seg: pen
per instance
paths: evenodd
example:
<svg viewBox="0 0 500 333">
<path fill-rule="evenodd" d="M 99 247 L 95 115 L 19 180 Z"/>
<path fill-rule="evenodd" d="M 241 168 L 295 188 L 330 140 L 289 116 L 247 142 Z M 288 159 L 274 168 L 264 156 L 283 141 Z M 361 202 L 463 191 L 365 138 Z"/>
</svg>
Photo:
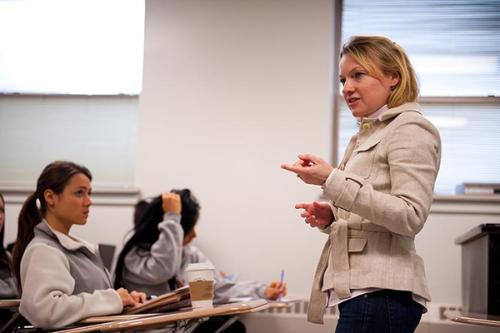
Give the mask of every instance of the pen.
<svg viewBox="0 0 500 333">
<path fill-rule="evenodd" d="M 285 272 L 283 268 L 281 271 L 280 278 L 280 287 L 281 289 L 283 285 Z M 277 299 L 279 301 L 281 301 L 281 292 L 280 292 Z"/>
</svg>

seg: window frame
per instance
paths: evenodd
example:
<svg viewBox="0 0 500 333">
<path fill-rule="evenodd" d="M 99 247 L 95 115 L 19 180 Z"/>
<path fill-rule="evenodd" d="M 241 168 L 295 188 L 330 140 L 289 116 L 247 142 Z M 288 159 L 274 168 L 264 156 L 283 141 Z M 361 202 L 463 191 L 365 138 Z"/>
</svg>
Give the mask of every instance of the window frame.
<svg viewBox="0 0 500 333">
<path fill-rule="evenodd" d="M 341 104 L 343 101 L 343 96 L 339 93 L 340 87 L 338 76 L 338 71 L 339 55 L 342 44 L 342 32 L 343 20 L 344 0 L 333 0 L 333 15 L 334 19 L 333 24 L 333 46 L 332 87 L 333 91 L 332 95 L 332 132 L 331 161 L 333 166 L 338 165 L 343 153 L 339 151 L 340 129 L 339 125 L 341 109 Z M 500 108 L 500 96 L 419 96 L 417 102 L 424 107 L 429 104 L 439 104 L 443 105 L 448 104 L 458 103 L 466 105 L 475 105 L 479 104 L 498 105 Z M 490 204 L 495 204 L 499 202 L 499 198 L 494 195 L 479 195 L 469 196 L 454 194 L 434 194 L 434 199 L 445 208 L 438 208 L 438 212 L 456 212 L 456 210 L 449 210 L 447 203 L 460 203 L 467 202 L 473 207 L 475 203 Z M 483 212 L 482 210 L 472 208 L 471 213 L 478 213 Z M 464 213 L 470 212 L 466 206 Z M 500 213 L 500 209 L 494 212 L 496 214 Z"/>
</svg>

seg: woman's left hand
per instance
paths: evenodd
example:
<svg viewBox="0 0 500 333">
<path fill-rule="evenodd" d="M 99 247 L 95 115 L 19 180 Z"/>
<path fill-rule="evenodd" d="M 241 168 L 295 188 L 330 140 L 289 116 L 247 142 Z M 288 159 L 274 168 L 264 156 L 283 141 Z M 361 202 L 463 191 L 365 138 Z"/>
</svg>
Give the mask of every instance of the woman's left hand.
<svg viewBox="0 0 500 333">
<path fill-rule="evenodd" d="M 300 159 L 293 164 L 282 164 L 280 168 L 296 173 L 299 178 L 307 184 L 322 185 L 326 180 L 332 171 L 333 167 L 321 158 L 314 155 L 308 154 L 301 154 L 297 157 Z"/>
<path fill-rule="evenodd" d="M 324 228 L 334 222 L 334 216 L 331 208 L 328 203 L 314 201 L 313 203 L 299 203 L 295 205 L 295 209 L 304 209 L 300 216 L 306 220 L 304 221 L 312 227 Z"/>
</svg>

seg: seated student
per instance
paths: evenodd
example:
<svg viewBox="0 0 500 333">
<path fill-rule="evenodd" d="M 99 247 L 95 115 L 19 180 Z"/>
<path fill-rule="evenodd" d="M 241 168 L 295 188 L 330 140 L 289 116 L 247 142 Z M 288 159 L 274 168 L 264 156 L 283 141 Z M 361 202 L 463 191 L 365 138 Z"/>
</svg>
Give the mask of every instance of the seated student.
<svg viewBox="0 0 500 333">
<path fill-rule="evenodd" d="M 20 312 L 32 325 L 43 328 L 59 328 L 76 322 L 89 316 L 120 314 L 124 307 L 135 305 L 145 300 L 145 294 L 136 292 L 129 293 L 126 289 L 113 290 L 110 276 L 100 258 L 97 246 L 71 235 L 69 231 L 73 225 L 85 225 L 92 202 L 90 198 L 92 176 L 87 168 L 68 161 L 56 161 L 46 166 L 38 178 L 36 191 L 27 198 L 19 214 L 17 239 L 14 247 L 13 266 L 21 295 Z"/>
<path fill-rule="evenodd" d="M 18 298 L 18 294 L 16 285 L 14 281 L 10 266 L 11 266 L 11 259 L 10 254 L 6 250 L 3 243 L 4 239 L 5 215 L 5 201 L 3 196 L 0 192 L 0 299 L 14 299 Z"/>
<path fill-rule="evenodd" d="M 0 299 L 17 299 L 18 297 L 17 287 L 14 281 L 10 266 L 11 266 L 11 258 L 9 252 L 4 247 L 3 240 L 4 242 L 5 216 L 5 201 L 3 196 L 0 192 Z M 0 309 L 0 331 L 7 330 L 5 326 L 15 314 L 15 309 Z"/>
<path fill-rule="evenodd" d="M 165 193 L 151 200 L 147 206 L 140 202 L 137 206 L 134 215 L 134 234 L 126 243 L 117 261 L 115 276 L 115 287 L 135 288 L 149 295 L 159 295 L 178 287 L 185 283 L 185 270 L 190 263 L 211 262 L 199 249 L 189 243 L 196 237 L 195 225 L 198 221 L 200 206 L 197 200 L 187 188 L 183 190 L 174 190 L 170 193 Z M 226 279 L 220 272 L 216 271 L 216 279 L 214 303 L 227 303 L 231 298 L 245 297 L 275 299 L 286 294 L 286 285 L 276 281 L 269 284 L 253 281 L 237 282 Z"/>
</svg>

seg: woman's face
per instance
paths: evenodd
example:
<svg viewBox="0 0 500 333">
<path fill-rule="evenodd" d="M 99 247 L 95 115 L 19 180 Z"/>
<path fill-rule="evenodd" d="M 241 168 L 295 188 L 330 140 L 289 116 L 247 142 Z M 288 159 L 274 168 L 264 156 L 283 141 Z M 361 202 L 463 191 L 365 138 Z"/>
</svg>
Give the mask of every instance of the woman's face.
<svg viewBox="0 0 500 333">
<path fill-rule="evenodd" d="M 89 209 L 92 204 L 90 197 L 91 191 L 91 186 L 89 178 L 83 174 L 79 173 L 72 176 L 61 193 L 57 194 L 53 193 L 45 194 L 45 196 L 50 214 L 56 218 L 58 223 L 66 227 L 68 231 L 73 224 L 81 225 L 85 224 L 89 215 Z"/>
<path fill-rule="evenodd" d="M 365 117 L 378 110 L 382 107 L 387 104 L 388 99 L 392 91 L 391 87 L 396 85 L 399 80 L 397 77 L 384 75 L 380 78 L 376 78 L 368 74 L 368 71 L 363 67 L 349 55 L 343 55 L 339 63 L 340 81 L 343 87 L 342 90 L 343 96 L 354 117 Z"/>
<path fill-rule="evenodd" d="M 5 204 L 2 198 L 0 196 L 0 232 L 3 228 L 5 219 Z"/>
</svg>

